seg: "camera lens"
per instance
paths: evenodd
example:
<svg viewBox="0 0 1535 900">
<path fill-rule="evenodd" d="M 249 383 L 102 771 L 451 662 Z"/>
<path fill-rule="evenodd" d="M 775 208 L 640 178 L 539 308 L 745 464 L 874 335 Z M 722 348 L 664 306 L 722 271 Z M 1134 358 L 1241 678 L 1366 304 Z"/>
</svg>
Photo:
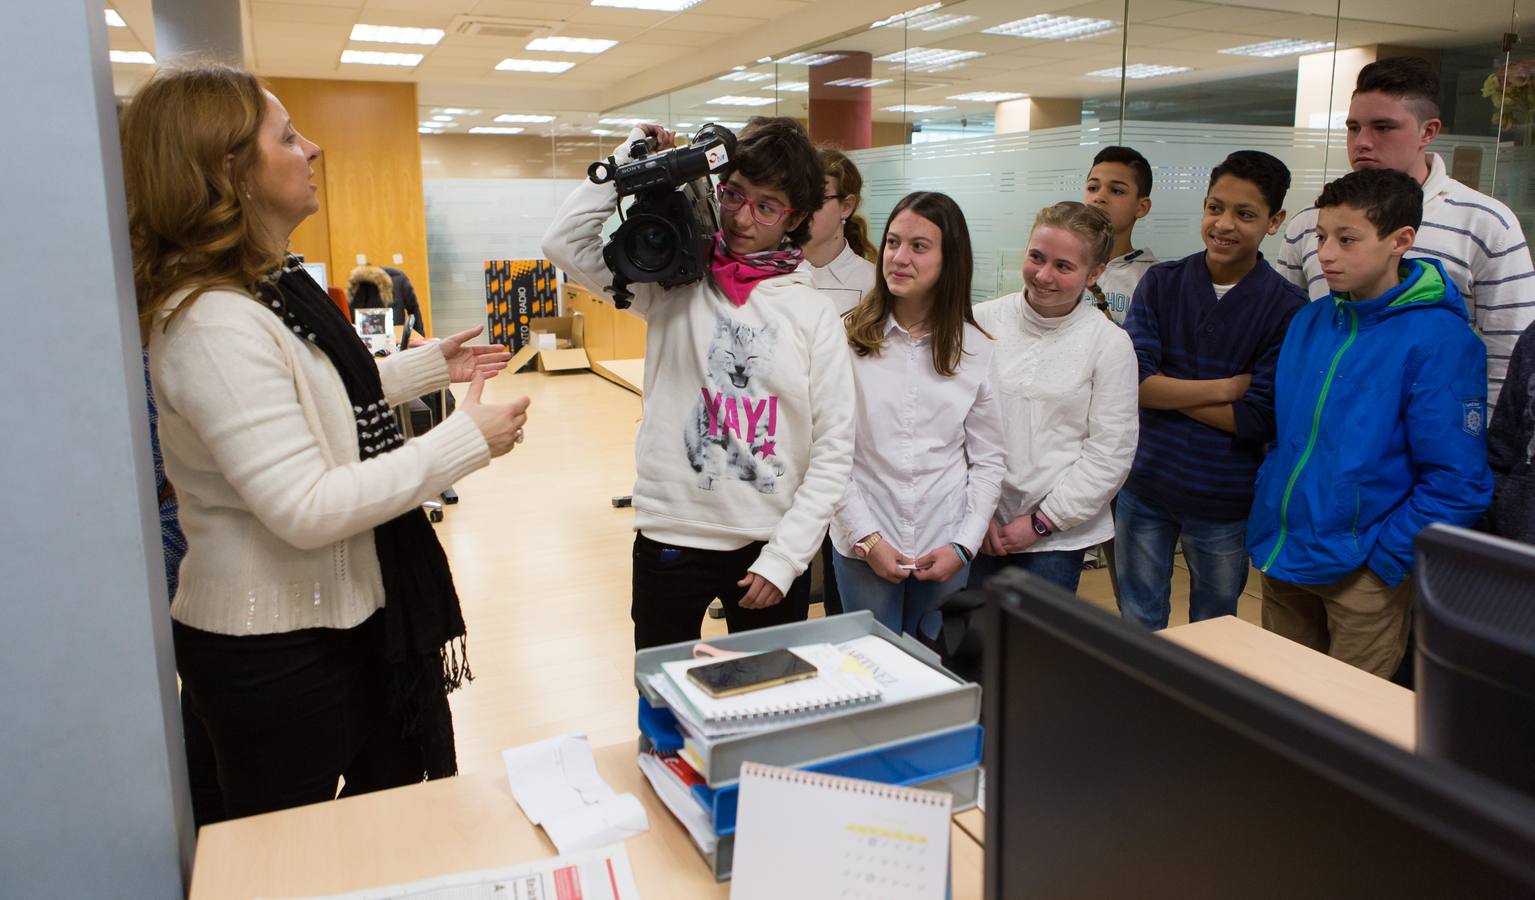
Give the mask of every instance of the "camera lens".
<svg viewBox="0 0 1535 900">
<path fill-rule="evenodd" d="M 626 257 L 635 267 L 646 272 L 661 272 L 669 266 L 677 250 L 673 230 L 661 221 L 652 220 L 637 222 L 623 244 Z"/>
</svg>

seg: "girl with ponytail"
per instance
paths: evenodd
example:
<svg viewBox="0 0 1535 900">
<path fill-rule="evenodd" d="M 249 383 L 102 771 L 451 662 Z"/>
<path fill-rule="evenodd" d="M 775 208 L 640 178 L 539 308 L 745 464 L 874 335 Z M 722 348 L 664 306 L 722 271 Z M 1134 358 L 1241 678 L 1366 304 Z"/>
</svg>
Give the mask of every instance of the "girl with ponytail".
<svg viewBox="0 0 1535 900">
<path fill-rule="evenodd" d="M 862 178 L 855 165 L 843 152 L 830 147 L 821 147 L 819 154 L 825 173 L 825 188 L 820 205 L 811 217 L 810 238 L 803 248 L 807 260 L 811 263 L 814 286 L 832 301 L 839 314 L 846 315 L 875 285 L 874 249 L 868 237 L 866 220 L 857 212 L 861 201 Z"/>
</svg>

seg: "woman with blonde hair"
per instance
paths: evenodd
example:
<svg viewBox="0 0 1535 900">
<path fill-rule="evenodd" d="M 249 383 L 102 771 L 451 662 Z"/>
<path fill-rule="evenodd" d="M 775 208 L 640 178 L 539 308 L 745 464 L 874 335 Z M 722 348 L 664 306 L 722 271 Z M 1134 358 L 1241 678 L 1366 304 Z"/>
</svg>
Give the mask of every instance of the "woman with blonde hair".
<svg viewBox="0 0 1535 900">
<path fill-rule="evenodd" d="M 469 677 L 462 617 L 445 556 L 419 505 L 519 441 L 528 400 L 503 405 L 481 402 L 482 383 L 507 365 L 503 348 L 465 345 L 478 329 L 375 362 L 335 305 L 286 250 L 293 228 L 318 209 L 311 165 L 321 151 L 297 132 L 281 104 L 254 75 L 228 66 L 163 68 L 147 80 L 124 111 L 121 128 L 136 294 L 158 402 L 160 437 L 167 475 L 175 486 L 188 545 L 172 607 L 174 644 L 185 694 L 212 739 L 227 815 L 237 817 L 333 798 L 341 776 L 349 795 L 451 774 L 457 770 L 446 694 Z M 394 424 L 390 407 L 451 381 L 472 381 L 466 402 L 443 424 L 406 445 Z"/>
<path fill-rule="evenodd" d="M 846 318 L 857 392 L 853 474 L 830 527 L 838 583 L 846 610 L 868 609 L 892 631 L 936 636 L 938 604 L 965 584 L 967 570 L 986 533 L 1005 469 L 1000 421 L 988 369 L 993 347 L 971 314 L 970 287 L 974 262 L 965 218 L 953 200 L 942 193 L 916 192 L 898 202 L 886 227 L 882 264 L 876 286 Z"/>
<path fill-rule="evenodd" d="M 999 394 L 1008 465 L 999 502 L 980 554 L 970 572 L 970 585 L 976 587 L 1001 568 L 1019 566 L 1075 592 L 1086 550 L 1114 536 L 1109 503 L 1128 475 L 1138 439 L 1138 363 L 1128 335 L 1087 298 L 1086 291 L 1103 271 L 1114 246 L 1114 231 L 1106 212 L 1077 202 L 1060 202 L 1040 211 L 1029 237 L 1023 267 L 1024 290 L 977 306 L 976 319 L 996 340 L 991 376 Z"/>
<path fill-rule="evenodd" d="M 825 171 L 825 188 L 820 205 L 810 216 L 810 237 L 803 249 L 806 260 L 811 264 L 813 285 L 832 301 L 839 314 L 847 314 L 875 285 L 874 249 L 868 239 L 866 222 L 858 210 L 861 202 L 862 178 L 855 164 L 841 151 L 830 147 L 821 147 L 818 152 Z"/>
</svg>

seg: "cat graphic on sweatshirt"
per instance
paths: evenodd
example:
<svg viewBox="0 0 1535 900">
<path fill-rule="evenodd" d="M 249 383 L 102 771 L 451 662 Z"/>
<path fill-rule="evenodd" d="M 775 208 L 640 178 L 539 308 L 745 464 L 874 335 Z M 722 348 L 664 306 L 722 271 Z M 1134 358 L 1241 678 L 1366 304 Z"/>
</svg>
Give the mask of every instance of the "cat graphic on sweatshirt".
<svg viewBox="0 0 1535 900">
<path fill-rule="evenodd" d="M 684 440 L 690 466 L 698 476 L 698 487 L 713 492 L 719 479 L 727 477 L 751 483 L 760 493 L 775 493 L 777 479 L 784 474 L 784 466 L 775 449 L 778 397 L 766 394 L 763 381 L 771 372 L 778 335 L 775 324 L 757 328 L 720 314 L 707 356 L 707 384 L 701 387 L 693 418 L 685 432 Z"/>
</svg>

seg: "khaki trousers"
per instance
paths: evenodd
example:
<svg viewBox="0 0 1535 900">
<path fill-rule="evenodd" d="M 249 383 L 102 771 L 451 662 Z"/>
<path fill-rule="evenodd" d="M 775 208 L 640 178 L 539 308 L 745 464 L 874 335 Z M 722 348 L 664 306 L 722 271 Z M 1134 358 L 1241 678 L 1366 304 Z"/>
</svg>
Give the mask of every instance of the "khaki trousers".
<svg viewBox="0 0 1535 900">
<path fill-rule="evenodd" d="M 1335 583 L 1320 585 L 1293 584 L 1261 574 L 1262 627 L 1383 678 L 1391 678 L 1405 654 L 1409 629 L 1412 591 L 1409 578 L 1392 588 L 1364 565 Z"/>
</svg>

